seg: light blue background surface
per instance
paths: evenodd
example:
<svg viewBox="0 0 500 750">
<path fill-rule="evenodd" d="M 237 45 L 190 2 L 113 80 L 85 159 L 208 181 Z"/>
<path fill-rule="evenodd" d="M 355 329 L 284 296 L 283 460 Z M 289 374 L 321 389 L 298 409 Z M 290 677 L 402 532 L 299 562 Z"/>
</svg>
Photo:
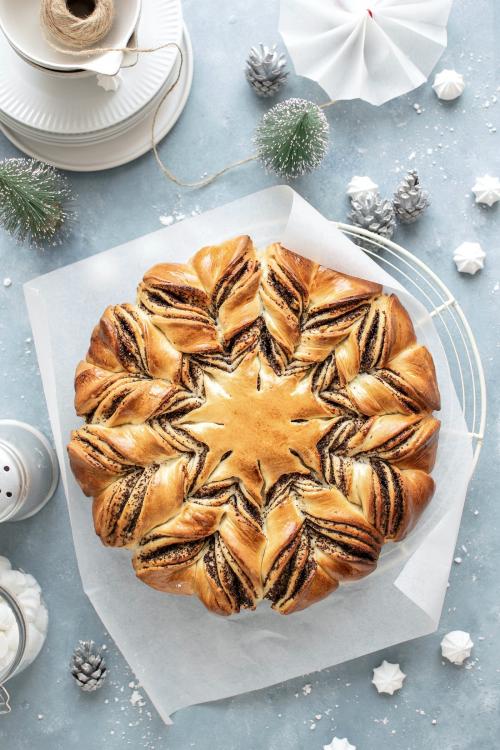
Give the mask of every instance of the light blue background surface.
<svg viewBox="0 0 500 750">
<path fill-rule="evenodd" d="M 13 706 L 12 715 L 0 718 L 0 748 L 50 750 L 133 748 L 137 750 L 209 750 L 319 750 L 335 735 L 348 738 L 360 750 L 420 750 L 431 746 L 444 750 L 495 750 L 500 744 L 500 646 L 498 479 L 499 447 L 497 377 L 499 358 L 500 240 L 498 207 L 490 210 L 475 206 L 470 192 L 476 177 L 485 173 L 500 175 L 499 125 L 500 67 L 496 54 L 500 9 L 496 0 L 455 0 L 449 27 L 449 47 L 437 68 L 454 67 L 465 75 L 468 87 L 458 103 L 440 104 L 429 85 L 378 109 L 359 102 L 338 104 L 327 112 L 332 131 L 332 148 L 321 170 L 294 183 L 294 187 L 327 217 L 343 220 L 346 213 L 345 186 L 353 174 L 369 174 L 389 196 L 406 168 L 417 167 L 434 203 L 424 219 L 409 229 L 399 229 L 396 239 L 436 270 L 460 301 L 477 336 L 489 384 L 489 416 L 484 450 L 468 494 L 457 553 L 463 561 L 453 567 L 440 630 L 435 635 L 255 693 L 178 712 L 171 727 L 164 726 L 145 696 L 143 706 L 131 704 L 133 675 L 108 637 L 80 586 L 62 487 L 48 506 L 32 520 L 0 526 L 0 553 L 39 578 L 52 617 L 47 645 L 35 665 L 9 683 Z M 101 174 L 69 175 L 78 199 L 79 220 L 70 238 L 61 248 L 33 252 L 0 233 L 0 279 L 11 277 L 11 288 L 0 287 L 0 416 L 30 422 L 51 434 L 22 293 L 23 281 L 161 227 L 159 215 L 188 216 L 279 182 L 253 164 L 231 173 L 203 191 L 180 190 L 163 178 L 150 154 L 129 165 Z M 191 97 L 177 126 L 160 148 L 162 155 L 175 172 L 189 180 L 248 154 L 254 125 L 269 105 L 253 96 L 242 75 L 244 60 L 252 43 L 277 41 L 278 2 L 184 1 L 184 8 L 195 51 L 195 78 Z M 79 692 L 68 677 L 67 666 L 74 645 L 83 637 L 106 643 L 110 680 L 102 690 L 89 696 Z M 450 629 L 470 630 L 475 644 L 472 661 L 462 669 L 441 662 L 438 641 Z M 370 682 L 372 669 L 384 658 L 399 662 L 408 676 L 403 690 L 393 697 L 378 696 Z M 452 262 L 452 249 L 465 240 L 480 241 L 488 254 L 485 270 L 475 277 L 459 276 Z M 313 83 L 293 76 L 282 96 L 301 95 L 321 103 L 326 97 Z M 19 155 L 0 135 L 0 158 Z"/>
</svg>

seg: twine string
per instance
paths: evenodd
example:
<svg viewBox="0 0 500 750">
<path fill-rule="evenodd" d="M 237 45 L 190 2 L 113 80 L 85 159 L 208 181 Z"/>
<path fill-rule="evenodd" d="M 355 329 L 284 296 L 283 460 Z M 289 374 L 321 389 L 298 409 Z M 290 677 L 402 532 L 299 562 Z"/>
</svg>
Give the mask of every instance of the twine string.
<svg viewBox="0 0 500 750">
<path fill-rule="evenodd" d="M 180 49 L 179 45 L 173 42 L 168 42 L 152 47 L 129 46 L 119 47 L 94 47 L 83 50 L 73 50 L 57 47 L 51 40 L 47 39 L 47 41 L 54 50 L 63 54 L 67 54 L 79 56 L 89 56 L 98 54 L 102 54 L 110 52 L 137 53 L 149 53 L 156 52 L 171 46 L 175 46 Z"/>
<path fill-rule="evenodd" d="M 163 174 L 174 183 L 180 187 L 197 188 L 209 185 L 219 177 L 231 170 L 257 159 L 255 154 L 225 166 L 220 170 L 197 181 L 186 181 L 178 177 L 168 168 L 159 155 L 155 133 L 159 115 L 164 104 L 179 83 L 184 66 L 184 54 L 179 44 L 174 41 L 151 47 L 132 46 L 122 47 L 96 47 L 89 49 L 75 51 L 57 47 L 51 40 L 46 39 L 52 48 L 64 54 L 75 54 L 81 56 L 85 56 L 115 51 L 127 53 L 151 53 L 175 46 L 179 56 L 179 64 L 175 78 L 161 97 L 155 109 L 151 127 L 151 147 L 156 161 Z M 134 67 L 137 63 L 131 65 L 123 67 Z"/>
<path fill-rule="evenodd" d="M 77 49 L 88 48 L 101 39 L 110 31 L 114 18 L 114 0 L 42 0 L 40 8 L 40 18 L 42 27 L 47 35 L 66 45 Z"/>
</svg>

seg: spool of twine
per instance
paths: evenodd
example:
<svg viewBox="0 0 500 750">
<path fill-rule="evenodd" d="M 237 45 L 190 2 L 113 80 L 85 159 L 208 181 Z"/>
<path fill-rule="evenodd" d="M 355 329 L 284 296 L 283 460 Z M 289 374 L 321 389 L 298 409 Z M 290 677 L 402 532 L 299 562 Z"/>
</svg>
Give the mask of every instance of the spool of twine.
<svg viewBox="0 0 500 750">
<path fill-rule="evenodd" d="M 64 46 L 79 50 L 88 49 L 101 40 L 108 33 L 112 26 L 114 17 L 114 0 L 41 0 L 40 16 L 42 27 L 51 37 Z"/>
</svg>

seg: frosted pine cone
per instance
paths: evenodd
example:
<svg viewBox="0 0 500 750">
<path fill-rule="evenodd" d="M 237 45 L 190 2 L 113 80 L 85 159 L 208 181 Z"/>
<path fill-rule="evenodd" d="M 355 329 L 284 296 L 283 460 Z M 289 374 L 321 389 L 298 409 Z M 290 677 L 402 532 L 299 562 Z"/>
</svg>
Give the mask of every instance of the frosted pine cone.
<svg viewBox="0 0 500 750">
<path fill-rule="evenodd" d="M 419 219 L 422 214 L 430 204 L 429 193 L 421 188 L 417 171 L 411 170 L 401 183 L 395 193 L 393 203 L 394 209 L 398 219 L 403 223 L 409 224 L 414 222 Z"/>
<path fill-rule="evenodd" d="M 286 58 L 284 54 L 278 53 L 274 45 L 271 49 L 265 45 L 261 44 L 257 47 L 252 47 L 246 62 L 246 77 L 252 87 L 257 95 L 263 97 L 270 97 L 275 95 L 287 81 L 288 71 L 286 71 Z"/>
<path fill-rule="evenodd" d="M 93 641 L 80 641 L 79 645 L 74 651 L 70 665 L 71 673 L 79 687 L 84 691 L 89 692 L 97 690 L 102 686 L 106 676 L 106 665 L 100 650 Z"/>
<path fill-rule="evenodd" d="M 349 220 L 356 226 L 369 231 L 375 233 L 384 238 L 391 239 L 393 235 L 396 223 L 394 209 L 391 201 L 382 199 L 379 194 L 364 193 L 351 202 L 352 210 L 349 216 Z"/>
</svg>

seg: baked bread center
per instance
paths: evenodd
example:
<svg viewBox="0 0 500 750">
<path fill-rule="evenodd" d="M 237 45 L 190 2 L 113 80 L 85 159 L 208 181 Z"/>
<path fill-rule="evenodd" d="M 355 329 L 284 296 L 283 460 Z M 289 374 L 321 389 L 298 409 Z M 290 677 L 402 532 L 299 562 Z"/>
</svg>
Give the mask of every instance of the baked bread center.
<svg viewBox="0 0 500 750">
<path fill-rule="evenodd" d="M 180 422 L 190 433 L 209 447 L 207 462 L 214 468 L 209 481 L 219 481 L 231 478 L 241 480 L 245 488 L 259 504 L 263 504 L 266 490 L 284 474 L 312 472 L 316 475 L 320 474 L 319 454 L 315 446 L 332 425 L 331 414 L 312 391 L 310 375 L 278 375 L 259 356 L 251 355 L 244 360 L 233 373 L 218 372 L 213 376 L 205 374 L 205 403 L 189 413 Z"/>
</svg>

